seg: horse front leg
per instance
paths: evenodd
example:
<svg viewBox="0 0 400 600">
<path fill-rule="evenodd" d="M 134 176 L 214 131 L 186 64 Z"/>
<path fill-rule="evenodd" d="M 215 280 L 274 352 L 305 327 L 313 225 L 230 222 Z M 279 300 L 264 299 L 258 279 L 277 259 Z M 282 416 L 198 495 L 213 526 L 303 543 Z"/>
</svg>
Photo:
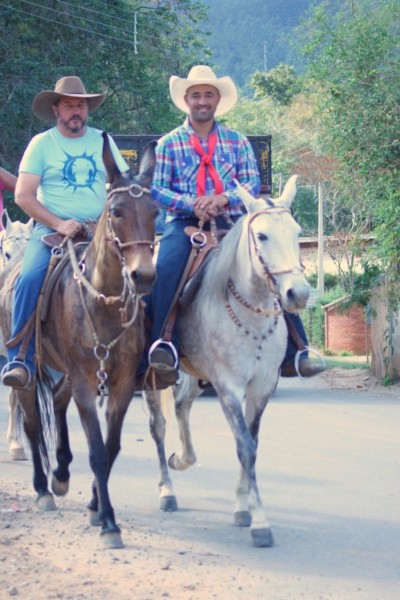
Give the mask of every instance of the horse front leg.
<svg viewBox="0 0 400 600">
<path fill-rule="evenodd" d="M 173 489 L 173 485 L 170 477 L 166 459 L 165 446 L 165 438 L 166 422 L 161 407 L 161 392 L 154 390 L 142 391 L 150 410 L 149 426 L 151 434 L 156 445 L 157 452 L 159 463 L 160 476 L 159 483 L 159 490 L 160 510 L 167 512 L 173 512 L 178 510 L 177 500 Z"/>
<path fill-rule="evenodd" d="M 176 470 L 184 470 L 195 464 L 197 459 L 192 442 L 189 419 L 193 401 L 202 393 L 202 389 L 199 387 L 197 379 L 187 374 L 182 373 L 179 384 L 174 388 L 175 408 L 175 413 L 178 424 L 181 443 L 181 451 L 178 453 L 173 453 L 168 460 L 169 467 Z"/>
<path fill-rule="evenodd" d="M 237 453 L 241 467 L 241 476 L 236 490 L 238 503 L 234 515 L 234 524 L 240 526 L 247 526 L 251 523 L 250 527 L 252 544 L 257 547 L 268 547 L 273 545 L 273 537 L 270 526 L 266 519 L 258 489 L 256 477 L 257 437 L 253 437 L 244 417 L 239 398 L 232 392 L 223 387 L 219 391 L 216 387 L 224 413 L 235 437 Z M 250 520 L 247 516 L 250 511 Z"/>
<path fill-rule="evenodd" d="M 19 421 L 20 409 L 15 392 L 14 390 L 10 390 L 9 397 L 9 411 L 7 431 L 7 439 L 9 452 L 11 459 L 16 461 L 27 460 L 27 455 L 26 455 L 22 440 L 20 437 Z"/>
<path fill-rule="evenodd" d="M 69 481 L 70 477 L 69 466 L 73 459 L 70 447 L 67 419 L 67 411 L 71 398 L 71 383 L 68 376 L 64 376 L 58 381 L 53 390 L 54 412 L 57 435 L 56 452 L 57 468 L 53 470 L 52 485 L 53 493 L 59 496 L 63 496 L 69 491 Z"/>
<path fill-rule="evenodd" d="M 250 501 L 249 497 L 250 489 L 246 470 L 241 467 L 236 492 L 237 502 L 234 513 L 234 521 L 236 526 L 245 527 L 251 526 L 252 518 L 250 510 Z M 246 394 L 245 417 L 246 424 L 252 437 L 255 442 L 257 452 L 258 444 L 258 437 L 261 420 L 262 415 L 269 399 L 270 395 L 262 397 L 258 395 L 254 397 L 248 389 Z"/>
<path fill-rule="evenodd" d="M 108 454 L 103 439 L 96 407 L 96 391 L 85 388 L 81 385 L 76 389 L 73 384 L 72 393 L 75 400 L 88 443 L 89 449 L 89 462 L 95 478 L 92 488 L 93 495 L 88 507 L 91 518 L 91 524 L 101 523 L 101 535 L 106 547 L 114 549 L 123 547 L 120 528 L 117 526 L 108 491 Z"/>
</svg>

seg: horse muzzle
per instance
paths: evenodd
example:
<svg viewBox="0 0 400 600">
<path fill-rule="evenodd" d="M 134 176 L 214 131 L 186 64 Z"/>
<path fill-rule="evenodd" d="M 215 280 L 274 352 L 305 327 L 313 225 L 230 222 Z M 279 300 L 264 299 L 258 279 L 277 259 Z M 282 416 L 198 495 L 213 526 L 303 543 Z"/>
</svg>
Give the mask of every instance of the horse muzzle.
<svg viewBox="0 0 400 600">
<path fill-rule="evenodd" d="M 284 290 L 280 289 L 280 298 L 284 308 L 290 312 L 297 312 L 297 311 L 305 308 L 310 294 L 310 285 L 303 276 L 297 281 L 291 281 L 291 284 Z"/>
</svg>

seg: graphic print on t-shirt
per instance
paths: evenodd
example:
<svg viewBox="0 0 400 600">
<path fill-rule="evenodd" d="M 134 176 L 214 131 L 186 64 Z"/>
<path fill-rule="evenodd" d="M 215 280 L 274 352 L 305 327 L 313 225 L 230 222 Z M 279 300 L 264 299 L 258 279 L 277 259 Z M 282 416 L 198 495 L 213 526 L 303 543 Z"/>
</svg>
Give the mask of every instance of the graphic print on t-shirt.
<svg viewBox="0 0 400 600">
<path fill-rule="evenodd" d="M 79 156 L 73 156 L 66 153 L 67 158 L 65 161 L 63 168 L 63 179 L 66 183 L 67 187 L 73 187 L 74 194 L 78 188 L 89 188 L 93 190 L 93 185 L 98 182 L 96 179 L 98 171 L 93 155 L 87 155 L 85 152 Z"/>
</svg>

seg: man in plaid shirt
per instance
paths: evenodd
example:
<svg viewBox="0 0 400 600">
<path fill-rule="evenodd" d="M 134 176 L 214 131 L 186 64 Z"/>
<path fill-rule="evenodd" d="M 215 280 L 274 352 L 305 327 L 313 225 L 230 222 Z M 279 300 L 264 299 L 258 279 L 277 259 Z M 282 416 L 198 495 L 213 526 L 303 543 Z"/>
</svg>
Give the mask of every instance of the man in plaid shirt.
<svg viewBox="0 0 400 600">
<path fill-rule="evenodd" d="M 157 376 L 157 387 L 164 387 L 175 384 L 178 376 L 178 346 L 177 327 L 174 328 L 171 342 L 162 339 L 163 328 L 192 247 L 190 239 L 183 230 L 190 225 L 198 227 L 200 221 L 205 222 L 204 229 L 209 229 L 209 218 L 215 218 L 218 229 L 230 228 L 224 215 L 234 222 L 243 214 L 241 201 L 236 192 L 235 178 L 253 197 L 258 197 L 260 189 L 259 172 L 252 147 L 245 136 L 218 123 L 214 117 L 224 114 L 233 107 L 237 99 L 236 87 L 230 77 L 217 78 L 209 66 L 197 65 L 191 69 L 187 79 L 171 76 L 170 81 L 170 95 L 176 106 L 189 115 L 183 124 L 160 139 L 156 149 L 156 164 L 151 191 L 153 199 L 167 212 L 165 230 L 161 240 L 157 263 L 157 280 L 147 308 L 152 324 L 150 340 L 149 362 Z M 294 352 L 288 350 L 286 358 L 295 376 L 294 357 L 297 349 L 291 340 Z M 307 358 L 299 363 L 307 366 L 302 375 L 309 376 L 316 374 L 309 369 L 322 369 L 310 364 Z M 300 318 L 294 315 L 295 326 L 306 344 L 307 340 Z M 142 370 L 148 365 L 145 357 Z"/>
</svg>

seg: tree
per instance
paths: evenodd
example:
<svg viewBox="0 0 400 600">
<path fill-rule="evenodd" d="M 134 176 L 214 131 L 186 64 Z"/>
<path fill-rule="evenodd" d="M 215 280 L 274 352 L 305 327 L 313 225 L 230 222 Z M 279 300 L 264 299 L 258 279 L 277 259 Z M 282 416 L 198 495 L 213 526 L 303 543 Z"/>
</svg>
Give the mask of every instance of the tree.
<svg viewBox="0 0 400 600">
<path fill-rule="evenodd" d="M 347 0 L 336 14 L 332 14 L 332 1 L 318 7 L 303 25 L 299 33 L 306 42 L 304 52 L 309 62 L 307 72 L 311 89 L 316 96 L 320 123 L 320 142 L 338 163 L 336 177 L 343 201 L 361 206 L 364 220 L 370 223 L 378 242 L 371 254 L 371 261 L 379 260 L 382 268 L 386 270 L 393 281 L 399 281 L 400 225 L 400 199 L 398 181 L 400 165 L 399 140 L 399 109 L 400 97 L 398 53 L 399 28 L 398 13 L 398 2 L 391 0 Z"/>
<path fill-rule="evenodd" d="M 267 72 L 256 71 L 250 78 L 250 85 L 255 91 L 255 98 L 261 98 L 265 96 L 270 96 L 276 103 L 284 105 L 288 105 L 298 91 L 297 79 L 295 73 L 294 68 L 289 65 L 281 64 Z"/>
<path fill-rule="evenodd" d="M 33 97 L 42 89 L 53 89 L 57 79 L 65 75 L 80 75 L 89 91 L 108 91 L 108 98 L 102 109 L 91 118 L 91 123 L 114 133 L 161 133 L 176 125 L 181 117 L 170 101 L 168 90 L 168 81 L 171 74 L 185 75 L 193 63 L 204 60 L 209 56 L 202 31 L 206 10 L 202 3 L 194 0 L 165 0 L 141 2 L 137 0 L 111 0 L 101 3 L 96 0 L 35 0 L 3 0 L 0 9 L 0 58 L 2 82 L 0 90 L 0 118 L 2 123 L 0 163 L 15 173 L 23 151 L 33 134 L 45 129 L 47 125 L 38 121 L 30 109 Z"/>
</svg>

